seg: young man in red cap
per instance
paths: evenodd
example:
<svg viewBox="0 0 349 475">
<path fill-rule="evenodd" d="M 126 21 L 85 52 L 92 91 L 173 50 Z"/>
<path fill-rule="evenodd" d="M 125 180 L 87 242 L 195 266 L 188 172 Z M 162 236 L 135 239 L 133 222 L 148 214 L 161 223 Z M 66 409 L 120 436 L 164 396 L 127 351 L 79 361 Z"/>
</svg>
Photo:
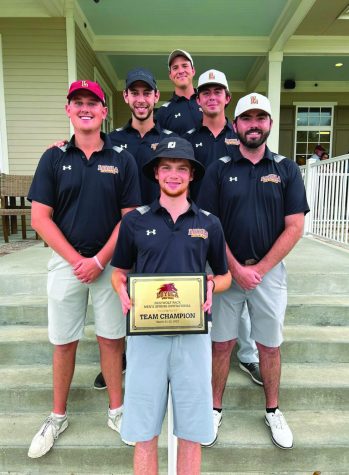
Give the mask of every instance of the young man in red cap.
<svg viewBox="0 0 349 475">
<path fill-rule="evenodd" d="M 121 217 L 140 203 L 140 197 L 137 167 L 133 157 L 121 148 L 113 147 L 108 137 L 101 133 L 101 125 L 107 114 L 104 93 L 97 83 L 86 80 L 72 82 L 67 96 L 66 113 L 73 125 L 75 134 L 64 147 L 53 147 L 44 153 L 38 165 L 28 197 L 32 202 L 32 226 L 54 251 L 48 266 L 48 330 L 50 342 L 54 345 L 53 360 L 53 410 L 33 439 L 27 455 L 32 458 L 40 457 L 50 450 L 57 438 L 68 426 L 66 410 L 67 400 L 74 371 L 77 346 L 83 334 L 89 293 L 91 294 L 95 317 L 95 329 L 99 345 L 102 370 L 108 385 L 109 405 L 107 424 L 112 429 L 120 433 L 122 406 L 121 364 L 125 333 L 125 323 L 120 304 L 110 285 L 111 269 L 109 262 L 116 244 Z"/>
<path fill-rule="evenodd" d="M 168 129 L 182 136 L 187 131 L 200 125 L 202 117 L 202 111 L 196 101 L 196 92 L 193 85 L 193 79 L 195 74 L 195 70 L 192 57 L 186 50 L 176 49 L 169 54 L 168 61 L 169 77 L 175 88 L 172 98 L 161 106 L 156 113 L 156 118 L 160 126 L 164 129 Z"/>
<path fill-rule="evenodd" d="M 153 157 L 143 168 L 143 172 L 150 180 L 159 182 L 160 197 L 148 206 L 143 206 L 128 214 L 122 221 L 118 242 L 111 264 L 116 267 L 112 278 L 113 286 L 119 294 L 124 314 L 132 307 L 127 291 L 127 275 L 133 267 L 135 273 L 155 274 L 160 273 L 204 273 L 207 260 L 215 275 L 208 276 L 205 310 L 209 312 L 212 302 L 212 291 L 219 292 L 229 287 L 231 280 L 226 261 L 224 236 L 218 218 L 198 208 L 193 201 L 188 200 L 189 182 L 200 180 L 205 172 L 204 167 L 195 159 L 192 145 L 182 138 L 170 137 L 160 142 Z M 201 463 L 201 443 L 208 442 L 214 436 L 213 426 L 211 376 L 211 340 L 208 334 L 187 334 L 165 336 L 153 334 L 128 336 L 127 355 L 128 366 L 125 385 L 125 407 L 122 428 L 122 437 L 136 442 L 134 457 L 134 474 L 139 475 L 156 475 L 158 471 L 157 444 L 167 406 L 168 387 L 170 382 L 174 409 L 174 433 L 179 438 L 177 469 L 178 475 L 199 475 Z"/>
</svg>

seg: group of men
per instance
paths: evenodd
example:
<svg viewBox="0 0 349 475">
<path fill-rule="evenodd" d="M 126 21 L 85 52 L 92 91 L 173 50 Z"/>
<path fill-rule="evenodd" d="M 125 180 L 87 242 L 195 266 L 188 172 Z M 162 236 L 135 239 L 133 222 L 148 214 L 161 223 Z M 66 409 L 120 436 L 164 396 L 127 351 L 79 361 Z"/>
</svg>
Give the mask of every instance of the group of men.
<svg viewBox="0 0 349 475">
<path fill-rule="evenodd" d="M 28 454 L 32 458 L 40 457 L 50 450 L 57 438 L 68 426 L 66 410 L 78 343 L 83 334 L 88 294 L 92 299 L 102 372 L 97 378 L 97 385 L 107 387 L 109 398 L 107 425 L 119 433 L 126 444 L 135 445 L 134 474 L 158 474 L 157 443 L 166 409 L 168 386 L 170 381 L 174 406 L 174 433 L 179 438 L 177 470 L 179 474 L 200 474 L 201 448 L 214 445 L 222 419 L 222 400 L 230 366 L 231 353 L 238 338 L 240 367 L 264 388 L 266 403 L 265 422 L 270 428 L 273 442 L 282 449 L 293 448 L 293 435 L 278 405 L 281 366 L 280 349 L 286 302 L 286 272 L 282 260 L 302 235 L 304 216 L 308 208 L 301 176 L 296 163 L 270 151 L 265 144 L 272 125 L 270 102 L 266 97 L 254 92 L 238 100 L 232 124 L 224 115 L 231 98 L 225 74 L 216 70 L 206 71 L 199 77 L 197 91 L 193 86 L 195 71 L 191 54 L 177 48 L 168 57 L 169 76 L 175 87 L 173 97 L 153 114 L 160 96 L 154 75 L 142 67 L 128 72 L 123 98 L 131 109 L 131 119 L 125 126 L 106 135 L 99 131 L 107 112 L 104 94 L 98 84 L 87 80 L 73 82 L 68 91 L 66 112 L 74 127 L 74 135 L 67 144 L 47 150 L 40 160 L 29 195 L 32 202 L 32 225 L 54 251 L 48 266 L 48 299 L 49 339 L 54 346 L 53 363 L 53 410 L 33 439 Z M 146 335 L 128 336 L 124 407 L 122 401 L 122 360 L 125 332 L 125 315 L 132 305 L 127 292 L 127 274 L 131 271 L 138 273 L 207 273 L 207 291 L 204 310 L 212 313 L 212 334 L 166 336 Z M 190 233 L 194 228 L 202 233 Z"/>
</svg>

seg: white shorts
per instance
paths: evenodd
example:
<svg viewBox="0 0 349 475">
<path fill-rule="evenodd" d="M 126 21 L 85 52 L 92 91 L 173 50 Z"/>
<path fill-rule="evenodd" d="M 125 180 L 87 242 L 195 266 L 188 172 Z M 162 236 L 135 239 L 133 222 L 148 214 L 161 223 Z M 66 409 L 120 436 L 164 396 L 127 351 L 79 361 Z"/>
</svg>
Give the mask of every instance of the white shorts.
<svg viewBox="0 0 349 475">
<path fill-rule="evenodd" d="M 48 333 L 50 342 L 56 345 L 64 344 L 79 340 L 83 337 L 89 294 L 91 297 L 94 313 L 96 335 L 110 339 L 118 339 L 124 337 L 126 333 L 126 321 L 122 311 L 118 295 L 114 291 L 111 284 L 111 275 L 114 268 L 108 264 L 105 269 L 93 283 L 89 284 L 81 283 L 73 273 L 71 265 L 59 255 L 54 252 L 48 264 L 48 279 L 47 283 L 48 303 Z"/>
<path fill-rule="evenodd" d="M 219 294 L 215 294 L 213 298 L 212 317 L 212 326 L 211 337 L 214 342 L 223 342 L 238 338 L 239 321 L 243 312 L 246 301 L 251 321 L 251 338 L 256 341 L 268 347 L 276 347 L 280 346 L 283 340 L 282 330 L 287 303 L 287 276 L 284 263 L 280 262 L 265 275 L 261 283 L 254 289 L 250 291 L 245 291 L 233 280 L 231 287 L 226 291 Z"/>
<path fill-rule="evenodd" d="M 122 439 L 139 442 L 151 440 L 160 434 L 167 407 L 169 384 L 170 382 L 173 405 L 174 421 L 174 433 L 177 437 L 194 442 L 208 443 L 214 439 L 213 424 L 211 371 L 212 359 L 211 340 L 208 334 L 199 335 L 153 336 L 132 336 L 127 338 L 127 368 L 125 384 L 124 410 L 121 431 Z"/>
</svg>

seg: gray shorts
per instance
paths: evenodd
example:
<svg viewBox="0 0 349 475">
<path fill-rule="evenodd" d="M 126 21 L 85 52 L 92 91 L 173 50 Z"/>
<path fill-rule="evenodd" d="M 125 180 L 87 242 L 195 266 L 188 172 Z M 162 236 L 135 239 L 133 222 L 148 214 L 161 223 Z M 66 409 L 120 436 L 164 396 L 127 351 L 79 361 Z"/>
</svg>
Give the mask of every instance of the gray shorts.
<svg viewBox="0 0 349 475">
<path fill-rule="evenodd" d="M 121 438 L 138 442 L 151 440 L 160 434 L 167 406 L 169 382 L 171 386 L 174 420 L 174 433 L 177 437 L 194 442 L 208 443 L 214 439 L 213 423 L 211 373 L 211 338 L 207 335 L 146 336 L 138 336 L 128 337 L 127 344 L 127 368 L 125 386 L 124 409 L 121 431 Z"/>
<path fill-rule="evenodd" d="M 239 321 L 244 309 L 244 303 L 247 303 L 249 313 L 251 321 L 251 338 L 256 341 L 268 347 L 276 347 L 280 346 L 283 340 L 282 330 L 287 303 L 287 276 L 284 263 L 280 262 L 264 276 L 262 282 L 254 289 L 250 291 L 245 291 L 234 281 L 228 290 L 219 294 L 215 294 L 213 299 L 212 318 L 213 322 L 211 336 L 212 340 L 216 342 L 223 342 L 238 338 Z"/>
<path fill-rule="evenodd" d="M 54 252 L 48 264 L 48 279 L 47 283 L 48 303 L 48 333 L 50 342 L 56 345 L 64 344 L 79 340 L 83 337 L 89 294 L 91 298 L 94 312 L 96 335 L 111 339 L 118 339 L 124 337 L 126 332 L 125 318 L 122 312 L 120 301 L 111 284 L 111 275 L 114 268 L 108 264 L 105 269 L 93 283 L 89 284 L 82 283 L 74 276 L 71 265 L 59 255 Z"/>
</svg>

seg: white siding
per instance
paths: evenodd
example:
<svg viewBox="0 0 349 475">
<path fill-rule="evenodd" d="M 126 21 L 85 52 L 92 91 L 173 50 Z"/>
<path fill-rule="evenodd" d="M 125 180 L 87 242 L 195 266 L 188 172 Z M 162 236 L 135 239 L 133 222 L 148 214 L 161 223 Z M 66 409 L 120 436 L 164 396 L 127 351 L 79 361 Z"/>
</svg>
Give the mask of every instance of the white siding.
<svg viewBox="0 0 349 475">
<path fill-rule="evenodd" d="M 3 18 L 0 21 L 0 31 L 2 35 L 5 96 L 10 173 L 19 174 L 33 174 L 39 159 L 45 149 L 55 141 L 69 136 L 69 123 L 64 110 L 68 85 L 67 81 L 67 64 L 65 18 L 48 19 Z"/>
</svg>

